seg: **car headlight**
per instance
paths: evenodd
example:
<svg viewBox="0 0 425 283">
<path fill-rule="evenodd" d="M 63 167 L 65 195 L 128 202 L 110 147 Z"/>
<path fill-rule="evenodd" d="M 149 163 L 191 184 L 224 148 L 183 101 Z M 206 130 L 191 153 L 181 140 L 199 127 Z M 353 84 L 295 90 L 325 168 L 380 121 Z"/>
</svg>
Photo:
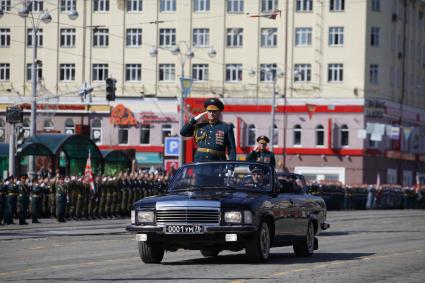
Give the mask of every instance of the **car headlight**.
<svg viewBox="0 0 425 283">
<path fill-rule="evenodd" d="M 131 224 L 135 224 L 136 222 L 136 215 L 135 210 L 132 210 L 131 213 Z"/>
<path fill-rule="evenodd" d="M 224 217 L 226 223 L 241 223 L 242 221 L 242 217 L 241 212 L 237 211 L 228 211 L 230 212 L 225 212 Z"/>
<path fill-rule="evenodd" d="M 137 221 L 140 223 L 154 223 L 155 221 L 155 216 L 153 211 L 137 211 Z"/>
</svg>

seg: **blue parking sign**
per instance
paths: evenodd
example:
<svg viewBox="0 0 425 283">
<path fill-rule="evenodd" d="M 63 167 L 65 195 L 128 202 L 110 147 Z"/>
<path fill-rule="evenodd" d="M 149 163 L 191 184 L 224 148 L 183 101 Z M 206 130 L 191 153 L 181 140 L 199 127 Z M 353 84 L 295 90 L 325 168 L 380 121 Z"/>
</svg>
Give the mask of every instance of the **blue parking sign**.
<svg viewBox="0 0 425 283">
<path fill-rule="evenodd" d="M 164 156 L 179 156 L 179 151 L 180 141 L 179 137 L 166 137 L 164 143 Z"/>
</svg>

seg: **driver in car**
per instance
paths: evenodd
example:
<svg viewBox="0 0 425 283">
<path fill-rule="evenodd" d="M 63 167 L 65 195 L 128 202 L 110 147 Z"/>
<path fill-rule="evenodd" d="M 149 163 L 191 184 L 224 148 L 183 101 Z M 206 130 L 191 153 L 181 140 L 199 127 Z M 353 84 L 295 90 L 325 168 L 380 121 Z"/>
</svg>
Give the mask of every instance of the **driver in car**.
<svg viewBox="0 0 425 283">
<path fill-rule="evenodd" d="M 255 188 L 262 188 L 265 184 L 265 180 L 266 178 L 263 170 L 258 168 L 256 168 L 251 171 L 253 185 Z"/>
</svg>

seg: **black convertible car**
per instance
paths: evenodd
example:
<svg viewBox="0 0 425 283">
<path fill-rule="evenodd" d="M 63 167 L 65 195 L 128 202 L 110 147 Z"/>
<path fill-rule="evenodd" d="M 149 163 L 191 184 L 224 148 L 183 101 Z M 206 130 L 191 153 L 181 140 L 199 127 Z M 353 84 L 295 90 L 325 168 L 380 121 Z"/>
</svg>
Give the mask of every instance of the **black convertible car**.
<svg viewBox="0 0 425 283">
<path fill-rule="evenodd" d="M 134 203 L 130 225 L 125 229 L 136 234 L 141 260 L 146 263 L 160 263 L 166 251 L 176 251 L 180 249 L 200 250 L 204 257 L 215 257 L 223 250 L 239 251 L 245 249 L 248 257 L 255 262 L 262 262 L 268 259 L 271 247 L 286 246 L 292 245 L 296 256 L 311 256 L 318 247 L 317 235 L 329 226 L 326 222 L 326 207 L 323 199 L 308 194 L 303 177 L 297 174 L 277 174 L 272 167 L 261 163 L 237 161 L 224 161 L 220 162 L 196 163 L 185 165 L 178 169 L 167 190 L 163 195 L 145 198 Z"/>
</svg>

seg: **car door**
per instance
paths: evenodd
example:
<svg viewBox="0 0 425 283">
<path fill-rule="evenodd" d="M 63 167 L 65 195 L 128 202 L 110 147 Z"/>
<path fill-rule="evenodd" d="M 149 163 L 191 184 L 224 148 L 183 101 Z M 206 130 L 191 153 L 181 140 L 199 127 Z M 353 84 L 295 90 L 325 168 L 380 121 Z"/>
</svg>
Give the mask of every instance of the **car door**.
<svg viewBox="0 0 425 283">
<path fill-rule="evenodd" d="M 277 213 L 278 217 L 278 223 L 279 235 L 283 237 L 293 235 L 296 227 L 295 222 L 295 217 L 294 219 L 295 213 L 294 202 L 293 200 L 294 196 L 290 190 L 280 185 L 281 189 L 279 190 L 278 199 Z"/>
<path fill-rule="evenodd" d="M 295 234 L 297 236 L 303 236 L 306 234 L 310 213 L 314 204 L 311 199 L 307 193 L 307 187 L 304 180 L 303 176 L 298 176 L 296 184 L 296 188 L 292 197 L 293 204 L 294 208 Z"/>
</svg>

